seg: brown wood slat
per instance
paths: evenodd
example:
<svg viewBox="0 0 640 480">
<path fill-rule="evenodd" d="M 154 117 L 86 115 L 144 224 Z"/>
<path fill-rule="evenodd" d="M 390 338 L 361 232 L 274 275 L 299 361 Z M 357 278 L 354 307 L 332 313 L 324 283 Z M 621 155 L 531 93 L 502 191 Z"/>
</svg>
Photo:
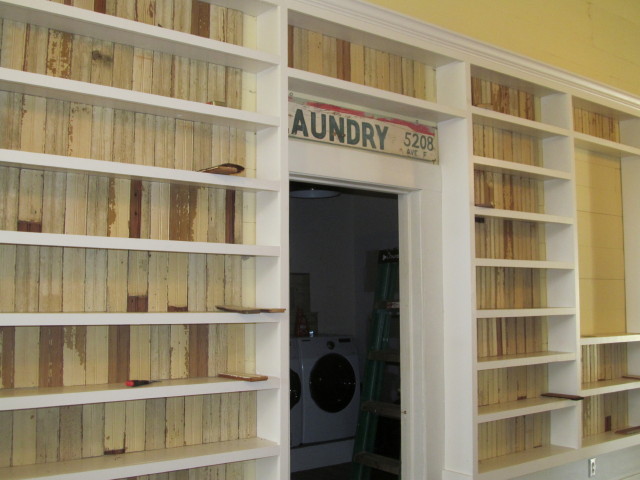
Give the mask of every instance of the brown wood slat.
<svg viewBox="0 0 640 480">
<path fill-rule="evenodd" d="M 120 383 L 126 381 L 129 375 L 130 349 L 130 330 L 129 326 L 109 326 L 109 347 L 108 383 Z"/>
<path fill-rule="evenodd" d="M 106 6 L 107 0 L 94 0 L 94 11 L 100 13 L 106 13 Z"/>
<path fill-rule="evenodd" d="M 39 345 L 40 349 L 39 362 L 39 387 L 57 387 L 63 385 L 63 344 L 64 332 L 62 326 L 49 327 L 43 325 L 40 329 L 40 340 Z"/>
<path fill-rule="evenodd" d="M 15 327 L 0 327 L 0 340 L 2 347 L 2 354 L 0 358 L 2 369 L 1 368 L 2 375 L 1 380 L 2 388 L 14 388 L 15 353 Z"/>
<path fill-rule="evenodd" d="M 131 180 L 130 195 L 130 205 L 129 228 L 129 238 L 140 238 L 141 232 L 142 201 L 143 193 L 142 180 Z"/>
<path fill-rule="evenodd" d="M 208 376 L 209 349 L 209 325 L 201 324 L 193 324 L 189 326 L 189 377 L 204 377 Z"/>
<path fill-rule="evenodd" d="M 233 190 L 226 190 L 225 195 L 225 242 L 231 244 L 235 243 L 235 214 L 236 192 Z"/>
<path fill-rule="evenodd" d="M 187 241 L 191 240 L 190 235 L 191 228 L 189 223 L 190 187 L 185 185 L 171 184 L 170 191 L 170 203 L 169 234 L 170 240 Z"/>
</svg>

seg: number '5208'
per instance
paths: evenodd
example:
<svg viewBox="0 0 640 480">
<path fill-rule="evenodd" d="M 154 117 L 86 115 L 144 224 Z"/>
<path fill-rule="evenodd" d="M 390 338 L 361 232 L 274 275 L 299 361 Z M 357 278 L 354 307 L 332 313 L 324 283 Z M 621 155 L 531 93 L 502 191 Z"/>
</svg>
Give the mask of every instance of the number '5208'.
<svg viewBox="0 0 640 480">
<path fill-rule="evenodd" d="M 403 142 L 406 147 L 420 148 L 424 150 L 433 151 L 434 149 L 434 141 L 433 137 L 422 134 L 415 133 L 409 132 L 405 132 L 404 142 Z"/>
</svg>

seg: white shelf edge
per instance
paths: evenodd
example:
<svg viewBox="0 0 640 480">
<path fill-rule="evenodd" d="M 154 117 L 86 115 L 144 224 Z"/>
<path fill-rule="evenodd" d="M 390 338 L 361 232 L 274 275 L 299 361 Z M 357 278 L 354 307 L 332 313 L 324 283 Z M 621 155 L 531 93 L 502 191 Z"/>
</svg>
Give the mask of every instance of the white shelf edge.
<svg viewBox="0 0 640 480">
<path fill-rule="evenodd" d="M 553 223 L 560 224 L 571 225 L 575 222 L 572 217 L 568 217 L 555 215 L 527 212 L 511 210 L 490 208 L 478 206 L 475 206 L 474 212 L 477 217 L 487 217 L 508 219 L 541 223 Z"/>
<path fill-rule="evenodd" d="M 478 318 L 507 318 L 530 317 L 568 316 L 576 314 L 576 308 L 570 307 L 549 307 L 547 308 L 512 309 L 477 309 L 475 317 Z"/>
<path fill-rule="evenodd" d="M 252 16 L 258 16 L 276 7 L 278 4 L 271 0 L 214 0 L 216 1 L 208 0 L 204 0 L 210 3 L 229 8 L 240 10 Z"/>
<path fill-rule="evenodd" d="M 52 98 L 60 100 L 138 112 L 212 124 L 218 124 L 253 131 L 279 126 L 280 122 L 276 116 L 207 104 L 107 86 L 86 83 L 78 81 L 10 69 L 2 67 L 0 71 L 0 89 L 24 94 Z"/>
<path fill-rule="evenodd" d="M 579 132 L 575 132 L 574 135 L 576 147 L 587 150 L 605 154 L 611 156 L 617 157 L 630 156 L 636 156 L 640 157 L 640 148 L 630 146 Z"/>
<path fill-rule="evenodd" d="M 130 45 L 140 48 L 148 49 L 241 69 L 250 73 L 258 73 L 279 64 L 279 57 L 273 54 L 207 38 L 101 13 L 44 0 L 30 0 L 26 6 L 24 0 L 0 0 L 0 17 L 7 18 L 18 22 L 34 24 L 44 27 L 112 42 Z"/>
<path fill-rule="evenodd" d="M 569 352 L 562 352 L 549 351 L 527 354 L 507 355 L 499 357 L 488 357 L 478 360 L 477 365 L 477 371 L 522 366 L 572 361 L 576 360 L 576 354 Z"/>
<path fill-rule="evenodd" d="M 473 156 L 474 165 L 479 166 L 484 170 L 503 172 L 511 172 L 517 174 L 526 176 L 530 178 L 535 178 L 543 180 L 572 180 L 572 174 L 564 171 L 509 161 L 478 156 Z"/>
<path fill-rule="evenodd" d="M 640 380 L 636 379 L 617 378 L 617 379 L 599 381 L 597 382 L 592 382 L 582 385 L 581 391 L 581 395 L 586 396 L 593 396 L 611 393 L 640 389 Z"/>
<path fill-rule="evenodd" d="M 499 404 L 489 405 L 478 408 L 477 423 L 484 423 L 511 418 L 519 416 L 534 414 L 555 410 L 574 407 L 577 403 L 572 400 L 547 397 L 540 397 L 529 399 L 520 400 Z"/>
<path fill-rule="evenodd" d="M 576 449 L 557 446 L 543 447 L 546 451 L 536 452 L 541 449 L 534 449 L 528 452 L 517 453 L 512 456 L 499 457 L 485 461 L 485 468 L 480 468 L 480 473 L 478 477 L 481 480 L 509 480 L 513 478 L 563 465 L 569 463 L 639 445 L 640 441 L 640 435 L 621 435 L 609 432 L 608 433 L 585 438 L 582 442 L 582 447 Z"/>
<path fill-rule="evenodd" d="M 542 138 L 557 136 L 568 137 L 570 134 L 570 130 L 556 126 L 514 116 L 474 106 L 470 106 L 470 110 L 472 114 L 474 123 L 478 123 L 508 130 L 515 131 Z"/>
<path fill-rule="evenodd" d="M 554 445 L 550 445 L 542 447 L 535 448 L 528 450 L 481 461 L 480 460 L 478 480 L 509 480 L 514 478 L 541 470 L 551 468 L 569 462 L 578 452 L 576 449 Z"/>
<path fill-rule="evenodd" d="M 544 269 L 569 270 L 574 269 L 574 265 L 569 262 L 548 261 L 536 260 L 521 260 L 501 259 L 475 258 L 475 267 L 494 267 L 517 268 Z"/>
<path fill-rule="evenodd" d="M 283 321 L 283 313 L 270 313 L 248 314 L 221 312 L 97 312 L 76 312 L 54 313 L 29 312 L 27 313 L 0 313 L 0 326 L 54 326 L 77 325 L 91 326 L 104 325 L 166 325 L 199 324 L 255 324 L 278 323 Z"/>
<path fill-rule="evenodd" d="M 279 182 L 275 181 L 227 175 L 213 174 L 151 166 L 56 155 L 12 150 L 0 149 L 0 165 L 41 169 L 46 170 L 82 173 L 124 178 L 133 178 L 141 180 L 160 182 L 180 183 L 208 187 L 231 188 L 235 190 L 252 191 L 279 191 Z"/>
<path fill-rule="evenodd" d="M 181 241 L 146 239 L 134 239 L 119 237 L 109 237 L 44 233 L 22 232 L 2 230 L 0 234 L 0 243 L 39 246 L 56 246 L 74 248 L 83 248 L 117 250 L 150 251 L 235 255 L 249 256 L 276 257 L 280 255 L 280 247 L 273 246 L 250 245 Z"/>
<path fill-rule="evenodd" d="M 580 345 L 591 345 L 608 344 L 619 343 L 640 342 L 640 334 L 612 334 L 610 335 L 584 336 L 580 339 Z"/>
<path fill-rule="evenodd" d="M 255 391 L 278 389 L 281 385 L 280 378 L 272 377 L 264 381 L 254 382 L 231 380 L 218 377 L 211 378 L 199 378 L 166 380 L 139 387 L 129 387 L 113 384 L 40 388 L 0 389 L 0 411 L 63 406 L 83 404 L 116 402 L 125 401 L 188 396 L 236 392 Z"/>
<path fill-rule="evenodd" d="M 401 115 L 406 117 L 435 122 L 447 120 L 454 118 L 466 118 L 466 113 L 462 110 L 388 91 L 298 69 L 288 68 L 289 90 L 302 95 L 306 94 L 324 98 L 338 102 L 346 103 L 370 109 L 375 111 Z"/>
<path fill-rule="evenodd" d="M 590 456 L 597 454 L 607 453 L 613 451 L 634 446 L 640 444 L 640 433 L 626 435 L 613 432 L 607 432 L 604 433 L 582 438 L 582 449 L 588 452 Z"/>
<path fill-rule="evenodd" d="M 0 478 L 7 480 L 44 479 L 49 480 L 84 480 L 88 478 L 95 480 L 104 480 L 187 469 L 276 456 L 280 454 L 281 447 L 274 442 L 258 438 L 252 438 L 197 445 L 88 458 L 61 462 L 0 468 Z"/>
</svg>

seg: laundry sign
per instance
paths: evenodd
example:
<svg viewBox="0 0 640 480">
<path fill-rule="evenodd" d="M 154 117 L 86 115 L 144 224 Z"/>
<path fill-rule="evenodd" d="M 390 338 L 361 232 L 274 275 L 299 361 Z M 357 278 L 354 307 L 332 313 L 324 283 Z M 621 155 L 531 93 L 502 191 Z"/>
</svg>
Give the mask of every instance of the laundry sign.
<svg viewBox="0 0 640 480">
<path fill-rule="evenodd" d="M 304 100 L 289 96 L 289 136 L 320 142 L 413 158 L 434 163 L 438 161 L 437 138 L 437 131 L 436 127 L 422 123 L 373 114 L 362 111 L 315 101 Z"/>
</svg>

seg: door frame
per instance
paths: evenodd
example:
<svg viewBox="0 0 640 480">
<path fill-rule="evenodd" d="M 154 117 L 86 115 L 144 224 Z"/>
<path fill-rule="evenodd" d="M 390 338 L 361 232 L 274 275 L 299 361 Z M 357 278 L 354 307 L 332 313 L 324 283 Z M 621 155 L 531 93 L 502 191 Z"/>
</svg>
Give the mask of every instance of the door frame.
<svg viewBox="0 0 640 480">
<path fill-rule="evenodd" d="M 443 311 L 442 292 L 442 205 L 441 174 L 439 166 L 411 159 L 289 138 L 288 146 L 289 172 L 290 180 L 396 194 L 398 198 L 398 224 L 400 259 L 400 308 L 402 313 L 400 322 L 401 358 L 401 452 L 402 472 L 403 478 L 430 478 L 436 472 L 441 472 L 444 423 Z"/>
</svg>

